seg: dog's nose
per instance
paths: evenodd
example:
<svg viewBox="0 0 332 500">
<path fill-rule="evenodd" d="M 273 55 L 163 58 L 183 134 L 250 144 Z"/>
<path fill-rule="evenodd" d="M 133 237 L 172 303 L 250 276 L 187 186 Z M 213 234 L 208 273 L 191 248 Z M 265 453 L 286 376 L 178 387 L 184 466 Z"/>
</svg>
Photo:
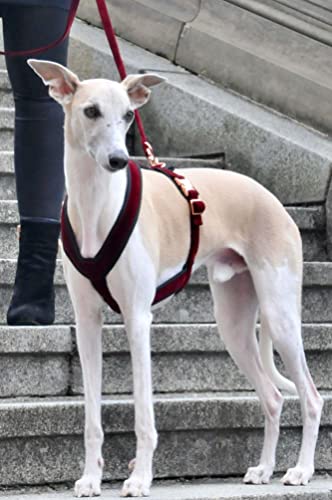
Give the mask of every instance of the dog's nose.
<svg viewBox="0 0 332 500">
<path fill-rule="evenodd" d="M 127 166 L 128 161 L 128 157 L 125 155 L 116 152 L 115 154 L 109 155 L 109 163 L 110 167 L 114 170 L 118 170 L 122 169 Z"/>
</svg>

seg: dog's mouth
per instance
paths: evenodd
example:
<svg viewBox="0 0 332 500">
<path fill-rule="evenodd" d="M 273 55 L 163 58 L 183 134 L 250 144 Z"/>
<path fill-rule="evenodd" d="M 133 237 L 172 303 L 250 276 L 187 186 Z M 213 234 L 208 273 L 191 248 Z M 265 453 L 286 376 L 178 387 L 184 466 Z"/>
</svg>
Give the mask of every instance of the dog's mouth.
<svg viewBox="0 0 332 500">
<path fill-rule="evenodd" d="M 111 173 L 115 173 L 122 170 L 126 168 L 128 164 L 128 160 L 126 163 L 122 165 L 117 167 L 109 165 L 110 164 L 104 164 L 102 165 L 105 170 Z"/>
</svg>

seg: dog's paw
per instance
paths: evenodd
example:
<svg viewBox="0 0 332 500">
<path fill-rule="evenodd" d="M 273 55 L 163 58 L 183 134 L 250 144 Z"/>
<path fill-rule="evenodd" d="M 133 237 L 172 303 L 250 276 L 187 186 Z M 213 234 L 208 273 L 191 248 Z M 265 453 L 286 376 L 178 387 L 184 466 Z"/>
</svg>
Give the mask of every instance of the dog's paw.
<svg viewBox="0 0 332 500">
<path fill-rule="evenodd" d="M 100 496 L 101 494 L 101 483 L 100 478 L 95 476 L 89 475 L 85 475 L 77 481 L 76 480 L 74 491 L 75 496 L 79 498 L 83 497 L 87 497 Z"/>
<path fill-rule="evenodd" d="M 255 467 L 250 467 L 247 472 L 243 479 L 243 482 L 247 484 L 268 484 L 271 476 L 273 472 L 273 468 L 269 466 L 263 465 L 259 465 Z"/>
<path fill-rule="evenodd" d="M 308 468 L 298 466 L 288 469 L 287 473 L 284 476 L 280 481 L 285 485 L 307 485 L 312 477 L 314 472 L 313 468 L 308 467 Z"/>
<path fill-rule="evenodd" d="M 137 476 L 133 476 L 125 481 L 121 493 L 121 497 L 146 497 L 150 495 L 150 481 L 145 481 Z"/>
</svg>

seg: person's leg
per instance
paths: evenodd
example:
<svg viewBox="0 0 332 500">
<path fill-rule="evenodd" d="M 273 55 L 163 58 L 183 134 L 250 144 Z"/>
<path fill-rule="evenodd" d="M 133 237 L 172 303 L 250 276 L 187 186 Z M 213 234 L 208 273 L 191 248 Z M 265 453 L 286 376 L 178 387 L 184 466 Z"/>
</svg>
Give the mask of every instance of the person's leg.
<svg viewBox="0 0 332 500">
<path fill-rule="evenodd" d="M 45 86 L 26 63 L 27 57 L 6 57 L 6 63 L 14 95 L 15 107 L 15 132 L 14 151 L 17 194 L 21 228 L 19 257 L 13 297 L 7 315 L 8 324 L 48 324 L 54 321 L 54 302 L 53 279 L 59 231 L 59 220 L 64 190 L 63 147 L 63 112 L 59 104 L 51 99 Z M 20 50 L 42 46 L 59 37 L 64 30 L 68 13 L 60 8 L 9 6 L 3 11 L 4 46 L 6 50 Z M 37 57 L 66 65 L 68 40 L 57 47 Z"/>
</svg>

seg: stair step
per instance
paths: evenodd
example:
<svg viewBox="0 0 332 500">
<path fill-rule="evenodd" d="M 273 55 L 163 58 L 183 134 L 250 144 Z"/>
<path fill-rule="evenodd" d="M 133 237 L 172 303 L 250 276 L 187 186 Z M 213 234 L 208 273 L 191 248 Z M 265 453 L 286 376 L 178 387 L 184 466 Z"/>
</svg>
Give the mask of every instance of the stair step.
<svg viewBox="0 0 332 500">
<path fill-rule="evenodd" d="M 0 326 L 0 362 L 2 369 L 2 376 L 0 382 L 0 398 L 24 396 L 52 396 L 83 393 L 81 370 L 74 337 L 74 329 L 66 325 L 47 327 L 14 327 Z M 252 390 L 252 386 L 240 372 L 228 354 L 223 343 L 220 339 L 215 324 L 171 325 L 160 324 L 152 326 L 152 348 L 153 382 L 154 391 L 159 393 L 221 391 L 235 391 Z M 103 332 L 103 394 L 128 394 L 132 392 L 132 375 L 129 351 L 125 332 L 122 326 L 106 326 Z M 303 329 L 303 336 L 308 364 L 315 383 L 319 389 L 332 390 L 332 324 L 304 324 Z M 276 362 L 280 371 L 284 372 L 282 364 L 276 355 Z"/>
<path fill-rule="evenodd" d="M 2 114 L 2 108 L 13 108 L 14 106 L 14 101 L 10 83 L 9 80 L 7 71 L 3 69 L 0 69 L 0 101 L 1 105 L 0 110 L 0 114 Z"/>
<path fill-rule="evenodd" d="M 159 323 L 209 323 L 214 322 L 211 294 L 204 278 L 204 270 L 198 275 L 203 278 L 192 278 L 192 282 L 169 302 L 166 307 L 157 308 L 154 312 L 154 322 Z M 327 323 L 332 322 L 332 311 L 330 305 L 332 300 L 331 263 L 317 262 L 315 263 L 307 263 L 309 274 L 304 283 L 303 296 L 303 323 Z M 0 324 L 4 324 L 6 320 L 6 312 L 11 296 L 16 264 L 14 260 L 0 260 L 0 291 L 2 298 L 0 305 Z M 72 324 L 74 320 L 72 309 L 67 290 L 62 280 L 58 280 L 58 274 L 55 288 L 56 294 L 56 323 Z M 111 313 L 109 309 L 105 307 L 105 319 L 107 323 L 121 323 L 121 316 Z"/>
<path fill-rule="evenodd" d="M 0 154 L 4 151 L 12 151 L 14 147 L 14 139 L 13 130 L 11 129 L 1 129 L 0 127 Z"/>
<path fill-rule="evenodd" d="M 153 325 L 152 332 L 152 351 L 153 383 L 154 391 L 159 393 L 221 391 L 242 391 L 253 390 L 252 386 L 245 376 L 240 372 L 228 353 L 218 334 L 216 324 L 187 325 L 179 324 L 177 325 Z M 105 327 L 104 335 L 103 394 L 132 393 L 132 377 L 131 362 L 125 334 L 123 327 Z M 320 389 L 332 390 L 332 329 L 330 325 L 303 325 L 303 333 L 308 365 L 316 386 Z M 71 371 L 72 375 L 71 390 L 72 394 L 83 394 L 83 387 L 80 363 L 76 352 L 72 359 Z M 276 354 L 276 364 L 279 370 L 286 375 L 281 359 Z"/>
<path fill-rule="evenodd" d="M 214 321 L 211 296 L 208 286 L 205 281 L 196 281 L 193 276 L 193 282 L 186 287 L 180 294 L 174 297 L 166 307 L 156 309 L 154 313 L 155 322 L 178 323 L 193 323 L 202 322 L 209 323 Z M 314 263 L 310 266 L 312 281 L 305 282 L 303 298 L 303 322 L 332 322 L 332 312 L 329 306 L 332 298 L 331 275 L 331 263 Z M 0 305 L 0 324 L 5 322 L 5 316 L 6 308 L 9 303 L 15 270 L 15 261 L 0 260 L 1 279 L 0 288 L 3 299 Z M 73 314 L 66 287 L 62 280 L 55 285 L 56 295 L 56 322 L 61 323 L 73 323 Z M 121 322 L 121 316 L 112 314 L 106 307 L 106 322 L 117 323 Z"/>
<path fill-rule="evenodd" d="M 71 371 L 71 358 L 73 354 L 72 336 L 69 326 L 49 327 L 12 327 L 0 327 L 0 356 L 2 364 L 2 377 L 0 383 L 0 397 L 33 396 L 44 396 L 67 395 L 70 389 Z"/>
<path fill-rule="evenodd" d="M 264 500 L 331 500 L 332 479 L 328 476 L 318 477 L 314 479 L 306 487 L 297 487 L 283 486 L 277 479 L 272 481 L 269 485 L 258 486 L 241 484 L 241 478 L 222 480 L 223 479 L 188 480 L 176 481 L 172 480 L 156 481 L 152 484 L 150 500 Z M 61 500 L 72 499 L 73 491 L 63 490 L 58 487 L 56 493 L 52 492 L 51 488 L 44 489 L 40 488 L 34 493 L 26 489 L 18 491 L 12 490 L 8 494 L 4 493 L 1 494 L 1 500 L 41 500 Z M 119 498 L 121 488 L 121 484 L 104 484 L 102 488 L 102 499 L 110 499 Z"/>
<path fill-rule="evenodd" d="M 248 466 L 257 463 L 261 450 L 263 435 L 263 419 L 259 401 L 251 394 L 208 393 L 199 395 L 177 394 L 171 396 L 155 395 L 156 422 L 159 433 L 159 443 L 154 462 L 155 478 L 173 477 L 236 476 L 244 474 Z M 2 473 L 1 485 L 38 484 L 73 481 L 79 477 L 83 463 L 84 403 L 80 398 L 62 398 L 11 400 L 0 400 L 0 435 L 2 450 L 0 465 Z M 105 437 L 103 451 L 106 464 L 104 478 L 115 480 L 127 477 L 128 463 L 135 455 L 134 412 L 132 399 L 124 396 L 104 399 L 102 412 Z M 296 397 L 286 397 L 282 417 L 282 424 L 278 449 L 276 471 L 280 472 L 295 464 L 300 445 L 301 425 L 299 402 Z M 316 470 L 326 472 L 331 470 L 331 434 L 332 396 L 327 392 L 324 396 L 325 403 L 316 456 Z"/>
<path fill-rule="evenodd" d="M 13 107 L 9 107 L 1 106 L 0 109 L 0 131 L 6 130 L 13 131 L 14 125 L 14 109 Z"/>
<path fill-rule="evenodd" d="M 325 212 L 325 208 L 320 205 L 308 207 L 287 207 L 288 211 L 298 225 L 300 229 L 303 240 L 304 258 L 308 261 L 322 261 L 326 260 L 326 234 L 325 225 L 326 221 Z M 2 200 L 0 203 L 0 256 L 3 258 L 12 258 L 17 256 L 18 246 L 16 228 L 18 221 L 17 202 L 12 200 Z M 7 154 L 6 160 L 9 166 L 10 158 Z M 3 176 L 8 178 L 7 173 Z"/>
</svg>

